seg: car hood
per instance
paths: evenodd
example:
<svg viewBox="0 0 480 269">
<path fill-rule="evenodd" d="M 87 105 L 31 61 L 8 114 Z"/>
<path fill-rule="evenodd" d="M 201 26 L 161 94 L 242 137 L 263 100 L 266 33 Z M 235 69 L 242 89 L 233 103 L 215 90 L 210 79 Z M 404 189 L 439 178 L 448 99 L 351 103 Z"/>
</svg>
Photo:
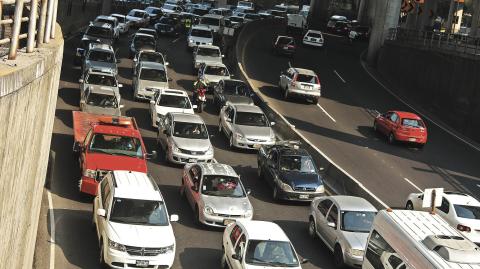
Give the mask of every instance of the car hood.
<svg viewBox="0 0 480 269">
<path fill-rule="evenodd" d="M 321 181 L 319 175 L 314 173 L 306 173 L 288 171 L 288 172 L 283 171 L 285 172 L 281 172 L 281 176 L 284 182 L 288 184 L 293 188 L 298 187 L 312 188 L 316 188 L 321 185 Z"/>
<path fill-rule="evenodd" d="M 168 89 L 168 82 L 158 82 L 154 81 L 144 80 L 139 79 L 138 82 L 138 88 L 141 89 L 149 88 L 162 89 Z"/>
<path fill-rule="evenodd" d="M 213 209 L 215 213 L 219 214 L 236 215 L 244 215 L 246 211 L 253 209 L 247 197 L 240 198 L 222 197 L 216 196 L 202 195 L 202 199 L 204 202 L 205 206 L 209 206 Z"/>
<path fill-rule="evenodd" d="M 119 108 L 107 108 L 96 106 L 86 104 L 84 107 L 83 111 L 89 113 L 102 115 L 121 116 L 121 113 Z"/>
<path fill-rule="evenodd" d="M 175 239 L 173 231 L 171 225 L 165 226 L 158 226 L 136 225 L 126 224 L 122 223 L 108 222 L 108 235 L 110 239 L 118 243 L 128 246 L 155 248 L 166 247 L 175 244 Z"/>
<path fill-rule="evenodd" d="M 211 145 L 211 143 L 209 139 L 193 139 L 176 137 L 172 137 L 173 142 L 174 142 L 177 147 L 185 150 L 194 151 L 207 151 Z"/>
<path fill-rule="evenodd" d="M 197 55 L 195 58 L 195 62 L 202 63 L 222 63 L 222 58 L 220 57 L 216 57 L 200 55 Z"/>
<path fill-rule="evenodd" d="M 273 132 L 270 127 L 247 126 L 244 125 L 235 125 L 236 132 L 241 134 L 245 137 L 251 139 L 260 139 L 269 140 Z"/>
<path fill-rule="evenodd" d="M 94 41 L 98 43 L 112 45 L 112 40 L 107 38 L 101 38 L 88 35 L 84 35 L 82 39 L 83 42 L 88 41 Z"/>
<path fill-rule="evenodd" d="M 228 102 L 234 104 L 253 104 L 253 100 L 249 97 L 245 96 L 233 95 L 223 95 L 223 98 L 225 102 Z"/>
<path fill-rule="evenodd" d="M 218 76 L 214 75 L 204 74 L 203 77 L 208 81 L 206 82 L 211 82 L 218 83 L 220 80 L 225 79 L 230 79 L 230 76 Z"/>
<path fill-rule="evenodd" d="M 351 247 L 353 249 L 357 249 L 364 250 L 366 249 L 367 241 L 369 233 L 363 233 L 349 232 L 343 231 L 342 233 L 344 238 L 348 243 Z"/>
<path fill-rule="evenodd" d="M 176 108 L 160 106 L 156 106 L 156 113 L 159 114 L 164 115 L 164 116 L 168 113 L 181 113 L 190 114 L 194 114 L 194 113 L 193 109 L 188 109 Z"/>
<path fill-rule="evenodd" d="M 99 153 L 88 153 L 86 156 L 86 164 L 88 169 L 97 170 L 97 169 L 104 170 L 128 170 L 142 172 L 146 173 L 147 171 L 146 161 L 140 158 L 123 156 L 111 155 Z"/>
<path fill-rule="evenodd" d="M 285 267 L 269 266 L 257 265 L 245 264 L 245 269 L 302 269 L 301 266 L 291 267 Z"/>
</svg>

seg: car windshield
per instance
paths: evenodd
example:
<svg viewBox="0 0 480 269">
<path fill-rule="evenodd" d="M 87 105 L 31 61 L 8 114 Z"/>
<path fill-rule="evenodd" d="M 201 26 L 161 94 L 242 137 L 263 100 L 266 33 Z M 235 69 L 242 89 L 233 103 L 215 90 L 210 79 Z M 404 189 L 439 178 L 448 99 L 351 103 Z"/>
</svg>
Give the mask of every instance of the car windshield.
<svg viewBox="0 0 480 269">
<path fill-rule="evenodd" d="M 143 30 L 138 30 L 137 33 L 140 33 L 154 36 L 156 35 L 156 31 L 155 30 L 141 29 Z"/>
<path fill-rule="evenodd" d="M 365 211 L 367 212 L 357 211 L 342 211 L 341 214 L 342 221 L 341 224 L 341 230 L 349 232 L 369 233 L 375 216 L 377 212 L 371 212 Z"/>
<path fill-rule="evenodd" d="M 125 23 L 126 19 L 125 20 L 125 16 L 117 15 L 113 15 L 111 16 L 117 18 L 118 22 L 121 23 Z"/>
<path fill-rule="evenodd" d="M 174 24 L 174 20 L 172 18 L 166 17 L 162 17 L 159 22 L 159 23 L 163 24 L 172 25 Z"/>
<path fill-rule="evenodd" d="M 308 33 L 307 34 L 308 37 L 318 38 L 322 38 L 322 35 L 320 33 L 310 32 Z"/>
<path fill-rule="evenodd" d="M 131 199 L 115 197 L 113 200 L 112 210 L 110 216 L 110 222 L 124 223 L 136 225 L 163 226 L 169 225 L 166 208 L 164 202 L 160 201 L 145 200 Z"/>
<path fill-rule="evenodd" d="M 278 40 L 278 44 L 281 45 L 294 45 L 294 39 L 290 37 L 280 37 Z"/>
<path fill-rule="evenodd" d="M 164 70 L 154 69 L 146 68 L 142 68 L 139 76 L 140 80 L 144 80 L 160 82 L 167 82 L 167 78 Z"/>
<path fill-rule="evenodd" d="M 296 81 L 304 83 L 317 84 L 316 77 L 316 76 L 309 75 L 303 74 L 298 74 L 296 78 Z"/>
<path fill-rule="evenodd" d="M 237 177 L 232 177 L 220 175 L 205 175 L 203 178 L 201 190 L 202 194 L 213 196 L 232 197 L 245 197 L 245 194 L 242 185 Z"/>
<path fill-rule="evenodd" d="M 160 106 L 185 109 L 191 109 L 191 106 L 188 97 L 184 96 L 172 95 L 161 95 L 161 96 L 157 104 L 159 106 Z"/>
<path fill-rule="evenodd" d="M 236 112 L 235 124 L 239 125 L 254 126 L 263 127 L 267 127 L 269 126 L 268 121 L 266 117 L 263 113 L 245 112 Z"/>
<path fill-rule="evenodd" d="M 133 12 L 131 16 L 137 17 L 139 18 L 143 18 L 144 14 L 145 13 L 140 11 L 136 11 L 134 12 Z"/>
<path fill-rule="evenodd" d="M 456 213 L 458 217 L 463 218 L 480 220 L 480 207 L 476 206 L 463 205 L 455 204 L 454 207 Z"/>
<path fill-rule="evenodd" d="M 228 19 L 232 22 L 242 23 L 243 22 L 243 18 L 239 17 L 234 16 L 236 17 L 231 17 Z"/>
<path fill-rule="evenodd" d="M 163 6 L 164 9 L 169 10 L 174 10 L 176 6 L 175 5 L 165 4 Z"/>
<path fill-rule="evenodd" d="M 212 34 L 211 31 L 207 30 L 196 29 L 192 29 L 191 33 L 190 35 L 195 37 L 206 38 L 212 38 Z"/>
<path fill-rule="evenodd" d="M 90 143 L 89 151 L 94 152 L 103 153 L 113 155 L 120 155 L 132 157 L 136 157 L 143 158 L 143 151 L 141 143 L 139 139 L 134 137 L 124 136 L 109 134 L 104 134 L 98 133 L 93 136 Z"/>
<path fill-rule="evenodd" d="M 312 159 L 308 156 L 283 155 L 280 159 L 280 169 L 283 171 L 301 172 L 304 173 L 315 173 L 316 169 Z"/>
<path fill-rule="evenodd" d="M 249 2 L 239 1 L 237 5 L 237 6 L 242 7 L 253 7 L 253 3 Z"/>
<path fill-rule="evenodd" d="M 114 25 L 114 22 L 112 20 L 108 19 L 97 19 L 96 22 L 104 23 L 108 24 L 112 26 Z"/>
<path fill-rule="evenodd" d="M 108 39 L 112 37 L 112 33 L 111 29 L 107 28 L 99 27 L 95 26 L 91 26 L 87 29 L 86 34 L 86 35 L 100 38 L 104 38 Z"/>
<path fill-rule="evenodd" d="M 422 120 L 413 119 L 409 119 L 405 118 L 403 119 L 402 120 L 402 125 L 408 127 L 419 128 L 423 128 L 424 126 L 424 124 Z"/>
<path fill-rule="evenodd" d="M 202 123 L 180 122 L 178 121 L 174 123 L 174 131 L 173 135 L 176 137 L 194 139 L 208 139 L 208 133 L 205 125 Z"/>
<path fill-rule="evenodd" d="M 113 63 L 115 62 L 114 55 L 112 52 L 106 51 L 91 50 L 88 58 L 91 61 L 96 61 L 108 63 Z"/>
<path fill-rule="evenodd" d="M 227 95 L 234 95 L 245 96 L 249 96 L 249 90 L 247 86 L 242 82 L 230 81 L 224 81 L 224 84 L 223 93 Z"/>
<path fill-rule="evenodd" d="M 202 17 L 200 23 L 205 25 L 218 26 L 220 25 L 220 20 L 216 18 L 204 17 Z"/>
<path fill-rule="evenodd" d="M 84 81 L 88 84 L 100 85 L 112 87 L 116 87 L 117 85 L 115 78 L 113 76 L 107 75 L 94 74 L 90 74 L 89 76 L 88 74 L 86 81 Z"/>
<path fill-rule="evenodd" d="M 158 15 L 156 14 L 161 14 L 161 10 L 159 9 L 153 8 L 149 8 L 151 9 L 148 9 L 147 13 L 148 11 L 148 13 Z"/>
<path fill-rule="evenodd" d="M 136 47 L 150 46 L 154 48 L 155 46 L 155 41 L 153 37 L 147 36 L 135 36 L 134 41 L 135 48 Z"/>
<path fill-rule="evenodd" d="M 86 101 L 88 105 L 97 106 L 107 108 L 116 108 L 118 107 L 118 103 L 116 98 L 115 95 L 110 95 L 95 93 L 90 93 Z"/>
<path fill-rule="evenodd" d="M 220 51 L 218 49 L 214 48 L 198 48 L 197 53 L 197 55 L 212 57 L 220 57 Z"/>
<path fill-rule="evenodd" d="M 261 266 L 284 267 L 295 267 L 300 266 L 296 255 L 290 242 L 280 241 L 249 240 L 248 245 L 246 252 L 245 261 L 248 264 Z"/>
<path fill-rule="evenodd" d="M 140 54 L 139 61 L 152 62 L 163 64 L 164 63 L 164 59 L 162 55 L 157 53 L 145 52 L 143 52 Z"/>
<path fill-rule="evenodd" d="M 205 69 L 204 74 L 208 75 L 219 76 L 229 76 L 229 73 L 226 67 L 220 66 L 207 66 Z"/>
</svg>

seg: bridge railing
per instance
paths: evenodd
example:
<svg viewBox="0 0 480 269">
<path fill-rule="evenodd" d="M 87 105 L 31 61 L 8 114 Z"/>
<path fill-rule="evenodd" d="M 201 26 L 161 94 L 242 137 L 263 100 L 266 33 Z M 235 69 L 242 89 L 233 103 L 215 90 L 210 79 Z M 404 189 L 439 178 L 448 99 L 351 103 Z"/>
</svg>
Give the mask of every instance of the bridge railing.
<svg viewBox="0 0 480 269">
<path fill-rule="evenodd" d="M 399 28 L 393 28 L 388 31 L 387 42 L 425 49 L 449 53 L 471 58 L 475 58 L 480 57 L 480 38 L 475 38 L 464 35 L 455 34 L 430 31 L 422 31 Z"/>
<path fill-rule="evenodd" d="M 1 56 L 8 54 L 8 60 L 15 60 L 19 48 L 26 47 L 26 52 L 29 53 L 33 52 L 34 48 L 43 43 L 49 43 L 50 39 L 55 37 L 55 31 L 58 3 L 59 0 L 0 0 L 0 45 L 2 49 L 0 52 Z"/>
</svg>

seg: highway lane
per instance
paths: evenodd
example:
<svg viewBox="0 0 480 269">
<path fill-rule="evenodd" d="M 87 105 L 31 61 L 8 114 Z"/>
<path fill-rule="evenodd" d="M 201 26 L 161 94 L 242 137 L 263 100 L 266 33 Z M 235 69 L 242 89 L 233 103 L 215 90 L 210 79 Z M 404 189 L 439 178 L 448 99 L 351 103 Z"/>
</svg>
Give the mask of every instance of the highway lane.
<svg viewBox="0 0 480 269">
<path fill-rule="evenodd" d="M 364 71 L 360 63 L 360 55 L 365 49 L 365 44 L 351 44 L 345 39 L 326 35 L 326 47 L 322 49 L 310 48 L 299 45 L 297 52 L 293 59 L 272 55 L 270 47 L 274 36 L 285 31 L 281 26 L 259 28 L 246 42 L 244 50 L 243 67 L 254 85 L 274 108 L 286 117 L 304 135 L 338 164 L 361 182 L 378 197 L 392 207 L 403 207 L 405 198 L 408 193 L 429 187 L 442 187 L 470 192 L 480 198 L 480 168 L 478 164 L 480 153 L 428 121 L 429 141 L 422 151 L 402 145 L 388 145 L 385 138 L 374 133 L 371 127 L 373 122 L 372 110 L 384 111 L 393 109 L 410 111 L 410 109 L 386 91 Z M 311 69 L 318 73 L 322 86 L 322 96 L 318 106 L 295 100 L 284 101 L 277 85 L 280 72 L 288 67 L 288 61 L 294 66 Z"/>
<path fill-rule="evenodd" d="M 97 242 L 94 232 L 91 228 L 92 206 L 89 200 L 81 197 L 78 191 L 78 181 L 80 174 L 77 163 L 73 158 L 71 149 L 73 141 L 71 110 L 78 110 L 79 100 L 78 80 L 80 76 L 80 69 L 72 65 L 74 50 L 79 41 L 77 37 L 65 42 L 65 48 L 51 149 L 56 153 L 54 177 L 51 187 L 55 219 L 54 223 L 56 232 L 55 245 L 55 268 L 98 268 L 98 251 Z M 245 186 L 252 189 L 251 200 L 255 210 L 254 219 L 275 221 L 284 229 L 291 239 L 300 255 L 311 260 L 302 268 L 333 268 L 331 255 L 321 243 L 308 237 L 306 220 L 308 212 L 308 204 L 273 203 L 271 190 L 265 182 L 259 182 L 256 175 L 256 154 L 251 152 L 229 150 L 225 137 L 217 133 L 218 116 L 210 106 L 202 115 L 208 126 L 210 134 L 214 135 L 212 142 L 215 148 L 215 156 L 218 161 L 232 165 L 241 176 Z M 194 225 L 192 218 L 193 214 L 186 202 L 180 199 L 179 190 L 181 175 L 181 167 L 168 165 L 164 162 L 163 157 L 148 162 L 149 170 L 159 185 L 166 202 L 170 214 L 178 213 L 181 221 L 173 224 L 177 242 L 176 257 L 173 268 L 207 269 L 219 268 L 221 253 L 221 241 L 222 231 L 218 229 L 201 228 Z M 147 103 L 134 102 L 132 97 L 131 78 L 131 62 L 128 58 L 126 38 L 124 36 L 116 46 L 120 48 L 119 54 L 121 61 L 119 68 L 120 81 L 124 86 L 121 91 L 125 114 L 136 118 L 141 128 L 142 135 L 149 151 L 155 149 L 155 131 L 151 128 Z M 171 83 L 172 88 L 190 89 L 193 83 L 191 55 L 185 48 L 185 37 L 179 39 L 167 38 L 160 38 L 161 51 L 165 52 L 170 63 L 168 75 L 174 79 Z M 39 249 L 36 256 L 48 257 L 48 249 Z"/>
</svg>

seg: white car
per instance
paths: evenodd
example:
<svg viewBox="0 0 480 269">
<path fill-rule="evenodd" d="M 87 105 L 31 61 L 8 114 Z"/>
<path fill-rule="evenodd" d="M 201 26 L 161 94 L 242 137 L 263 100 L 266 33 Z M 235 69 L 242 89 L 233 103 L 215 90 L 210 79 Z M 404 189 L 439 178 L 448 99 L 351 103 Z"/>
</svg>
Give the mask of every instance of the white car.
<svg viewBox="0 0 480 269">
<path fill-rule="evenodd" d="M 175 256 L 176 242 L 171 223 L 179 220 L 177 215 L 169 215 L 162 195 L 157 185 L 152 177 L 144 173 L 128 171 L 113 171 L 106 174 L 97 189 L 97 195 L 93 202 L 93 217 L 92 222 L 96 229 L 100 250 L 100 261 L 102 268 L 150 268 L 171 268 Z"/>
<path fill-rule="evenodd" d="M 134 97 L 137 101 L 138 99 L 147 100 L 151 100 L 155 92 L 161 89 L 169 89 L 169 80 L 167 76 L 167 72 L 166 67 L 162 64 L 151 62 L 140 62 L 136 69 L 135 74 L 132 81 L 132 85 L 134 90 Z"/>
<path fill-rule="evenodd" d="M 133 75 L 134 73 L 135 76 L 138 65 L 143 62 L 150 62 L 162 64 L 165 66 L 169 66 L 169 62 L 166 61 L 164 56 L 162 53 L 153 51 L 145 50 L 140 50 L 134 57 L 132 63 Z"/>
<path fill-rule="evenodd" d="M 308 30 L 306 34 L 304 36 L 302 40 L 303 44 L 317 47 L 323 47 L 324 45 L 324 40 L 323 35 L 321 31 L 313 30 Z"/>
<path fill-rule="evenodd" d="M 153 98 L 150 102 L 150 108 L 151 122 L 153 127 L 157 128 L 159 123 L 163 121 L 166 115 L 171 112 L 176 113 L 181 113 L 194 114 L 194 109 L 196 109 L 196 105 L 192 105 L 189 99 L 187 92 L 183 90 L 169 89 L 161 89 L 155 93 Z"/>
<path fill-rule="evenodd" d="M 473 242 L 480 246 L 480 202 L 471 196 L 463 193 L 445 191 L 442 198 L 442 202 L 441 206 L 437 208 L 435 212 L 448 222 L 453 227 L 462 233 L 462 234 Z M 412 210 L 427 211 L 431 208 L 422 208 L 423 193 L 413 193 L 408 196 L 406 203 L 406 209 Z"/>
<path fill-rule="evenodd" d="M 118 22 L 119 33 L 122 34 L 128 33 L 130 29 L 130 24 L 132 23 L 128 21 L 125 15 L 119 14 L 112 14 L 109 16 L 117 18 Z"/>
<path fill-rule="evenodd" d="M 225 55 L 222 55 L 219 47 L 218 46 L 206 45 L 199 45 L 194 49 L 193 56 L 193 64 L 195 69 L 196 69 L 200 68 L 201 64 L 208 63 L 222 63 L 222 59 Z"/>
<path fill-rule="evenodd" d="M 221 261 L 221 268 L 240 269 L 251 269 L 255 268 L 270 269 L 278 269 L 282 268 L 297 269 L 302 269 L 301 265 L 309 260 L 299 258 L 293 246 L 285 232 L 276 224 L 272 222 L 247 220 L 238 220 L 235 222 L 231 223 L 225 228 L 222 239 L 223 253 Z"/>
<path fill-rule="evenodd" d="M 220 80 L 230 79 L 231 77 L 230 73 L 227 67 L 222 63 L 215 63 L 212 62 L 208 63 L 202 64 L 198 71 L 198 78 L 203 80 L 207 86 L 209 91 L 213 90 L 214 87 L 218 84 Z"/>
<path fill-rule="evenodd" d="M 150 19 L 150 17 L 148 13 L 143 10 L 137 9 L 133 9 L 127 14 L 126 19 L 131 22 L 131 24 L 135 26 L 136 27 L 147 27 L 149 23 Z"/>
<path fill-rule="evenodd" d="M 199 18 L 201 19 L 200 20 L 199 25 L 202 26 L 208 27 L 210 29 L 215 33 L 222 33 L 223 31 L 223 27 L 225 26 L 224 17 L 220 15 L 212 14 L 206 14 Z"/>
<path fill-rule="evenodd" d="M 279 80 L 279 88 L 283 91 L 283 95 L 285 100 L 292 96 L 296 96 L 311 101 L 316 105 L 321 95 L 321 85 L 318 77 L 314 71 L 306 69 L 290 67 L 285 71 L 281 73 Z"/>
<path fill-rule="evenodd" d="M 189 48 L 194 48 L 195 46 L 202 45 L 213 45 L 213 34 L 212 30 L 205 26 L 201 26 L 197 25 L 193 26 L 188 35 L 187 40 L 187 44 Z"/>
<path fill-rule="evenodd" d="M 175 4 L 169 3 L 165 3 L 162 7 L 161 9 L 164 14 L 177 13 L 183 12 L 183 9 L 179 6 Z"/>
<path fill-rule="evenodd" d="M 111 25 L 114 31 L 114 39 L 118 39 L 120 34 L 120 32 L 119 23 L 117 18 L 112 16 L 98 15 L 94 21 L 95 22 L 106 23 Z"/>
</svg>

